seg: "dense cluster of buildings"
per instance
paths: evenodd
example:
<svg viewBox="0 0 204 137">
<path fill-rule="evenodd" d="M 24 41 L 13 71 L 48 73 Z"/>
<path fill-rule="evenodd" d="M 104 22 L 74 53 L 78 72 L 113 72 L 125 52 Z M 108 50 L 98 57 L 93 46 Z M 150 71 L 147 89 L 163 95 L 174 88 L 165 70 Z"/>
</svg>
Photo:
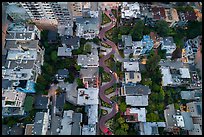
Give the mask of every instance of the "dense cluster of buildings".
<svg viewBox="0 0 204 137">
<path fill-rule="evenodd" d="M 49 95 L 35 95 L 34 101 L 29 99 L 37 92 L 34 87 L 38 77 L 41 73 L 41 67 L 44 62 L 44 55 L 45 49 L 40 46 L 41 30 L 49 30 L 48 35 L 48 43 L 54 45 L 60 41 L 61 43 L 57 50 L 57 56 L 63 59 L 67 57 L 72 57 L 72 51 L 80 48 L 80 39 L 82 38 L 87 40 L 97 38 L 100 30 L 101 18 L 101 10 L 120 9 L 121 15 L 120 25 L 129 22 L 134 23 L 140 19 L 144 20 L 145 24 L 154 27 L 156 21 L 160 20 L 164 20 L 172 27 L 180 26 L 185 27 L 188 21 L 202 20 L 202 9 L 184 11 L 175 9 L 172 5 L 166 6 L 136 2 L 6 2 L 4 5 L 6 16 L 12 23 L 3 24 L 2 34 L 4 34 L 2 46 L 2 118 L 12 116 L 27 117 L 29 114 L 27 109 L 29 104 L 39 111 L 33 116 L 34 120 L 25 124 L 25 133 L 20 126 L 16 125 L 9 129 L 4 125 L 2 129 L 8 134 L 17 134 L 34 135 L 46 135 L 50 134 L 67 135 L 97 135 L 98 131 L 99 113 L 101 108 L 99 98 L 100 77 L 99 72 L 99 60 L 98 45 L 91 42 L 84 44 L 91 46 L 91 53 L 77 55 L 77 64 L 79 68 L 79 80 L 82 81 L 83 87 L 77 87 L 73 88 L 75 84 L 65 83 L 71 72 L 66 69 L 59 69 L 55 76 L 59 84 L 56 85 L 61 88 L 55 90 L 55 96 Z M 122 115 L 129 124 L 136 123 L 138 134 L 143 135 L 159 135 L 159 127 L 163 128 L 167 133 L 177 134 L 181 133 L 191 135 L 202 135 L 202 81 L 195 69 L 192 69 L 192 65 L 195 65 L 195 59 L 199 48 L 202 43 L 202 36 L 198 36 L 192 39 L 187 39 L 181 54 L 181 58 L 172 61 L 173 54 L 177 48 L 173 36 L 161 37 L 152 31 L 149 35 L 144 35 L 140 41 L 133 41 L 131 35 L 122 35 L 122 38 L 118 45 L 118 49 L 123 49 L 124 59 L 122 63 L 122 69 L 124 75 L 120 89 L 119 96 L 123 97 L 127 106 L 126 111 Z M 187 88 L 179 93 L 183 102 L 177 110 L 173 103 L 166 106 L 164 112 L 165 121 L 161 122 L 147 122 L 146 117 L 147 112 L 146 108 L 149 104 L 149 96 L 151 93 L 149 86 L 142 85 L 141 67 L 145 64 L 138 58 L 147 56 L 152 49 L 156 51 L 159 48 L 165 51 L 166 59 L 162 59 L 159 63 L 162 76 L 162 88 L 165 89 L 169 87 L 176 88 L 176 87 Z M 78 106 L 76 110 L 65 110 L 66 101 Z M 58 95 L 57 90 L 64 91 Z M 77 111 L 83 108 L 84 113 Z"/>
<path fill-rule="evenodd" d="M 144 3 L 132 2 L 123 2 L 119 5 L 121 5 L 121 23 L 125 23 L 131 21 L 135 21 L 139 19 L 143 19 L 145 22 L 145 24 L 147 24 L 151 26 L 154 26 L 155 22 L 159 20 L 164 20 L 168 23 L 170 27 L 180 26 L 184 26 L 186 25 L 188 21 L 199 20 L 199 22 L 201 17 L 203 16 L 198 13 L 202 13 L 201 9 L 197 10 L 194 10 L 192 7 L 192 10 L 186 11 L 181 11 L 183 10 L 176 11 L 178 10 L 172 7 L 174 6 L 168 5 L 170 6 L 162 5 L 157 5 Z"/>
</svg>

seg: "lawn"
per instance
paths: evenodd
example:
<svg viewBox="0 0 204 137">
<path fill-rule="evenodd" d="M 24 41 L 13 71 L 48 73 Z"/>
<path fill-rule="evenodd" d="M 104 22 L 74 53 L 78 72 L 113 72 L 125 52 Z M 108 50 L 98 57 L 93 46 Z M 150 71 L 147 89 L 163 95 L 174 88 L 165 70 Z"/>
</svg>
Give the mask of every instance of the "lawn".
<svg viewBox="0 0 204 137">
<path fill-rule="evenodd" d="M 102 74 L 102 82 L 109 82 L 111 80 L 111 76 L 107 73 L 105 72 L 103 73 Z"/>
<path fill-rule="evenodd" d="M 75 110 L 76 107 L 72 104 L 68 102 L 67 101 L 64 105 L 63 109 L 66 110 Z"/>
<path fill-rule="evenodd" d="M 108 88 L 106 91 L 105 89 L 105 94 L 107 95 L 114 92 L 115 91 L 113 87 Z"/>
<path fill-rule="evenodd" d="M 110 19 L 106 14 L 102 13 L 102 24 L 100 25 L 103 25 L 112 21 Z"/>
<path fill-rule="evenodd" d="M 117 13 L 116 9 L 113 9 L 111 10 L 115 18 L 117 18 Z"/>
<path fill-rule="evenodd" d="M 105 61 L 106 66 L 107 66 L 113 71 L 115 71 L 115 63 L 113 58 L 110 58 Z"/>
<path fill-rule="evenodd" d="M 24 110 L 27 112 L 31 111 L 33 107 L 32 108 L 33 102 L 33 97 L 31 96 L 27 96 L 24 103 Z"/>
</svg>

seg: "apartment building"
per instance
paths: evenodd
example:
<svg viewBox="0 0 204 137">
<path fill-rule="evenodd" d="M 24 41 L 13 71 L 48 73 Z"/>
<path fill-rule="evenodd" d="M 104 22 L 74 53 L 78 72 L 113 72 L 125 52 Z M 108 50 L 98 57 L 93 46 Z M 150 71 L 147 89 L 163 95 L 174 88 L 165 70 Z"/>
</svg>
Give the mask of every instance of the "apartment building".
<svg viewBox="0 0 204 137">
<path fill-rule="evenodd" d="M 16 91 L 14 88 L 8 87 L 10 88 L 2 89 L 2 116 L 8 116 L 19 115 L 23 115 L 24 113 L 23 105 L 26 95 L 25 93 Z"/>
<path fill-rule="evenodd" d="M 2 76 L 4 79 L 15 80 L 31 80 L 36 81 L 37 79 L 38 74 L 41 74 L 41 68 L 40 68 L 44 61 L 43 57 L 44 53 L 44 50 L 41 49 L 38 44 L 39 41 L 38 40 L 28 41 L 22 41 L 10 40 L 12 41 L 7 41 L 6 46 L 7 51 L 8 49 L 7 57 L 5 63 L 5 64 L 2 68 Z"/>
</svg>

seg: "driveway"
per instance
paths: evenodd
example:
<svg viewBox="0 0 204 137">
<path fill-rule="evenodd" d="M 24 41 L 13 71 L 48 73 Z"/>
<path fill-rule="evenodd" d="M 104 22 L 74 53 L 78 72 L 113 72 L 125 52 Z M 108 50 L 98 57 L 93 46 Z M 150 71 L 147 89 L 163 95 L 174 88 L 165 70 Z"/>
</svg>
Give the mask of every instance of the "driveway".
<svg viewBox="0 0 204 137">
<path fill-rule="evenodd" d="M 66 93 L 66 101 L 71 102 L 69 103 L 76 104 L 77 102 L 77 93 L 78 93 L 76 89 L 77 88 L 77 84 L 75 79 L 74 83 L 67 83 L 69 82 L 66 83 L 62 82 L 58 83 L 58 86 L 62 88 L 63 89 L 65 89 Z"/>
</svg>

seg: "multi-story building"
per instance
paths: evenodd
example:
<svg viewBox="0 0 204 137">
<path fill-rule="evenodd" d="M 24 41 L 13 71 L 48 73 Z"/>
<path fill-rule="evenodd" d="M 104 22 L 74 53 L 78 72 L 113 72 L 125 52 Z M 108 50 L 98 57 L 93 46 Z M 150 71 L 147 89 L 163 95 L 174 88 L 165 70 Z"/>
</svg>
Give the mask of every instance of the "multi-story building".
<svg viewBox="0 0 204 137">
<path fill-rule="evenodd" d="M 25 9 L 30 18 L 39 28 L 44 29 L 52 29 L 54 28 L 55 30 L 58 29 L 60 34 L 64 35 L 67 31 L 71 33 L 69 34 L 72 35 L 72 29 L 70 29 L 70 27 L 72 28 L 73 26 L 72 16 L 70 11 L 69 4 L 68 2 L 20 2 L 21 6 Z M 18 4 L 17 2 L 16 4 Z"/>
<path fill-rule="evenodd" d="M 162 41 L 161 39 L 161 48 L 162 50 L 166 50 L 166 58 L 171 59 L 172 58 L 172 54 L 176 49 L 176 44 L 174 42 L 173 37 L 164 37 Z"/>
<path fill-rule="evenodd" d="M 123 19 L 138 18 L 140 15 L 140 7 L 138 2 L 122 2 L 122 7 L 121 11 L 122 15 L 121 18 Z"/>
<path fill-rule="evenodd" d="M 13 23 L 9 25 L 7 31 L 6 39 L 7 41 L 10 40 L 28 40 L 26 41 L 31 40 L 40 39 L 40 31 L 36 26 L 32 24 L 18 23 Z"/>
<path fill-rule="evenodd" d="M 38 40 L 28 41 L 23 41 L 9 40 L 11 41 L 7 41 L 6 48 L 7 49 L 8 49 L 7 57 L 5 63 L 5 64 L 2 68 L 2 76 L 4 79 L 15 80 L 31 80 L 36 81 L 37 79 L 38 74 L 41 74 L 41 65 L 43 65 L 44 59 L 43 60 L 44 50 L 41 49 L 38 44 L 39 41 Z"/>
<path fill-rule="evenodd" d="M 76 29 L 76 36 L 78 36 L 82 38 L 88 39 L 92 39 L 96 37 L 99 33 L 99 29 L 100 27 L 98 18 L 77 18 L 76 21 L 77 28 Z"/>
<path fill-rule="evenodd" d="M 24 113 L 23 105 L 26 95 L 25 93 L 16 91 L 14 88 L 8 87 L 10 88 L 4 89 L 2 89 L 2 116 L 8 116 L 19 115 L 23 115 Z"/>
<path fill-rule="evenodd" d="M 35 116 L 34 127 L 33 125 L 32 135 L 46 135 L 48 128 L 49 119 L 48 118 L 48 113 L 44 112 L 37 112 Z"/>
</svg>

